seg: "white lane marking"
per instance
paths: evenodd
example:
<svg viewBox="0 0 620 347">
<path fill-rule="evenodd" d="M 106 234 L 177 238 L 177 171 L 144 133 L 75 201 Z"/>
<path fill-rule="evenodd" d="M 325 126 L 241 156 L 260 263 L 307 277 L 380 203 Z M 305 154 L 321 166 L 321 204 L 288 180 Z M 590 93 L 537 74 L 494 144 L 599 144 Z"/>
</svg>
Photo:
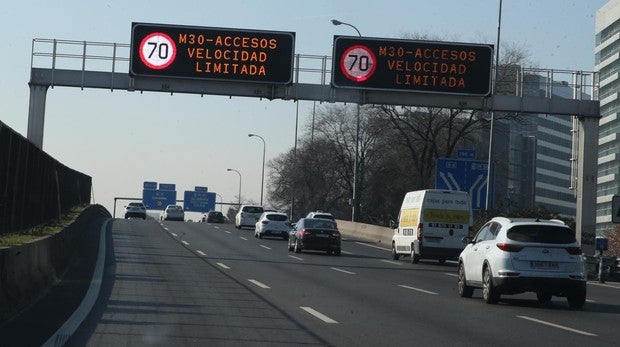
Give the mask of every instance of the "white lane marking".
<svg viewBox="0 0 620 347">
<path fill-rule="evenodd" d="M 326 323 L 331 324 L 337 324 L 338 322 L 323 314 L 315 310 L 310 307 L 299 307 L 303 310 L 310 314 Z"/>
<path fill-rule="evenodd" d="M 203 252 L 199 250 L 196 250 L 196 252 L 202 256 L 206 256 L 207 255 Z"/>
<path fill-rule="evenodd" d="M 218 226 L 214 226 L 215 229 L 220 229 L 220 227 Z"/>
<path fill-rule="evenodd" d="M 605 284 L 594 282 L 587 282 L 588 284 L 598 286 L 605 287 L 609 288 L 620 289 L 620 286 L 617 286 Z"/>
<path fill-rule="evenodd" d="M 106 219 L 100 230 L 100 235 L 97 260 L 88 290 L 82 301 L 78 307 L 64 324 L 47 340 L 43 346 L 50 347 L 64 344 L 71 335 L 73 335 L 79 326 L 90 312 L 97 300 L 102 282 L 105 262 L 106 244 L 106 232 L 110 219 Z"/>
<path fill-rule="evenodd" d="M 292 255 L 289 255 L 289 257 L 300 261 L 303 261 L 303 259 Z"/>
<path fill-rule="evenodd" d="M 268 250 L 269 250 L 273 249 L 269 247 L 264 245 L 260 245 L 260 247 L 262 247 Z"/>
<path fill-rule="evenodd" d="M 579 330 L 564 326 L 545 321 L 536 319 L 531 317 L 517 315 L 516 317 L 520 318 L 534 322 L 549 326 L 568 331 L 583 335 L 590 336 L 598 336 L 595 334 Z"/>
<path fill-rule="evenodd" d="M 395 265 L 397 265 L 401 266 L 403 264 L 402 262 L 398 262 L 390 260 L 383 259 L 381 260 L 380 261 Z"/>
<path fill-rule="evenodd" d="M 592 303 L 596 303 L 596 301 L 595 300 L 587 299 L 586 298 L 586 302 Z"/>
<path fill-rule="evenodd" d="M 178 237 L 179 236 L 175 233 L 173 232 L 170 234 L 174 236 L 174 237 Z"/>
<path fill-rule="evenodd" d="M 164 226 L 164 228 L 163 226 L 164 230 L 169 231 L 169 228 Z"/>
<path fill-rule="evenodd" d="M 241 239 L 247 241 L 248 239 L 244 237 L 240 237 Z"/>
<path fill-rule="evenodd" d="M 222 268 L 225 269 L 229 269 L 231 268 L 226 265 L 222 263 L 218 262 L 216 264 Z"/>
<path fill-rule="evenodd" d="M 438 293 L 421 289 L 405 285 L 397 285 L 400 287 L 416 291 L 433 295 L 438 295 Z"/>
<path fill-rule="evenodd" d="M 345 270 L 333 267 L 331 267 L 331 269 L 337 271 L 348 274 L 353 275 L 356 273 Z"/>
<path fill-rule="evenodd" d="M 189 246 L 189 243 L 183 240 L 181 242 L 185 245 Z"/>
<path fill-rule="evenodd" d="M 352 252 L 342 251 L 341 252 L 342 254 L 353 255 L 353 253 Z"/>
<path fill-rule="evenodd" d="M 226 233 L 231 234 L 231 232 L 227 230 L 224 230 Z"/>
<path fill-rule="evenodd" d="M 270 287 L 256 280 L 252 279 L 248 279 L 248 281 L 252 283 L 261 288 L 266 289 L 270 289 Z"/>
<path fill-rule="evenodd" d="M 391 249 L 386 248 L 378 246 L 367 244 L 368 243 L 358 242 L 356 241 L 355 243 L 369 247 L 370 247 L 378 249 L 387 251 L 391 251 Z"/>
<path fill-rule="evenodd" d="M 454 277 L 458 277 L 458 274 L 454 273 L 444 273 L 445 275 Z"/>
</svg>

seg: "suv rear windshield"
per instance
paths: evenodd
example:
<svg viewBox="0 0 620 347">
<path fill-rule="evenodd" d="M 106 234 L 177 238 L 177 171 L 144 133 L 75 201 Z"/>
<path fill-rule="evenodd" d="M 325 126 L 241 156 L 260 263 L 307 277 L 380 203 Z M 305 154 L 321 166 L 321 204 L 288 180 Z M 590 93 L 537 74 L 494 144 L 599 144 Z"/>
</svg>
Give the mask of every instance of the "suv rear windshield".
<svg viewBox="0 0 620 347">
<path fill-rule="evenodd" d="M 261 215 L 264 211 L 262 207 L 252 206 L 245 206 L 242 211 L 244 212 L 251 213 L 261 213 Z"/>
<path fill-rule="evenodd" d="M 267 214 L 266 217 L 268 220 L 273 221 L 285 221 L 288 219 L 286 215 L 274 214 Z"/>
<path fill-rule="evenodd" d="M 541 225 L 522 225 L 518 226 L 514 226 L 507 231 L 507 237 L 512 240 L 522 242 L 542 243 L 559 244 L 567 244 L 576 242 L 575 234 L 570 228 L 557 226 Z"/>
<path fill-rule="evenodd" d="M 332 221 L 324 219 L 307 218 L 304 223 L 305 228 L 314 228 L 337 229 L 337 228 L 336 224 Z"/>
</svg>

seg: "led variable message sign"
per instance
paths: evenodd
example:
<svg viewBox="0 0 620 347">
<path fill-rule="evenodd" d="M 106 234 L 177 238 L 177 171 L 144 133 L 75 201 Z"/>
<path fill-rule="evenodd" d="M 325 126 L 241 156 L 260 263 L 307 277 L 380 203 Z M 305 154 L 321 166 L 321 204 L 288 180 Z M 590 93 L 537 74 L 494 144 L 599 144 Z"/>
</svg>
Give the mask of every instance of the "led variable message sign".
<svg viewBox="0 0 620 347">
<path fill-rule="evenodd" d="M 493 45 L 443 42 L 387 39 L 344 36 L 334 36 L 334 45 L 332 73 L 332 83 L 335 87 L 367 89 L 409 91 L 434 93 L 476 95 L 485 96 L 491 94 L 491 78 L 493 51 Z"/>
<path fill-rule="evenodd" d="M 130 76 L 153 76 L 261 82 L 280 84 L 289 84 L 292 80 L 295 34 L 291 32 L 281 32 L 182 26 L 142 23 L 132 23 L 130 63 Z"/>
</svg>

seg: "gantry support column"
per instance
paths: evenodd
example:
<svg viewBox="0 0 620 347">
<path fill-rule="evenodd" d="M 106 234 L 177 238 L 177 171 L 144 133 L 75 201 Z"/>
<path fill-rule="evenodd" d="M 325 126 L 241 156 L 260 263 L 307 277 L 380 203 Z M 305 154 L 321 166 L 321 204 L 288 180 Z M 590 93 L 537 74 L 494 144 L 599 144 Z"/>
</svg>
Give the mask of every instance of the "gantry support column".
<svg viewBox="0 0 620 347">
<path fill-rule="evenodd" d="M 27 135 L 27 139 L 40 149 L 42 149 L 43 142 L 44 122 L 45 114 L 46 96 L 49 85 L 38 85 L 29 83 L 30 92 L 28 122 Z"/>
</svg>

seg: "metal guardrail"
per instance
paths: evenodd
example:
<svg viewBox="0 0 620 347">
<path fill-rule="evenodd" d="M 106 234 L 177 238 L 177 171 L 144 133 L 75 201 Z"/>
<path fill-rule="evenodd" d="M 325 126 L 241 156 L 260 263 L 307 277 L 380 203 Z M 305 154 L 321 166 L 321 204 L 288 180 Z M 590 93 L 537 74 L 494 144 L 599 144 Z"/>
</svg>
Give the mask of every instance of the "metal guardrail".
<svg viewBox="0 0 620 347">
<path fill-rule="evenodd" d="M 117 72 L 129 72 L 129 67 L 131 46 L 129 44 L 35 38 L 32 42 L 31 68 L 65 69 L 86 71 Z M 545 97 L 549 99 L 561 97 L 561 98 L 585 100 L 597 100 L 599 80 L 596 72 L 536 68 L 515 66 L 514 69 L 507 68 L 509 73 L 502 77 L 502 83 L 510 86 L 510 90 L 503 90 L 502 94 L 525 96 L 533 92 L 527 88 L 532 87 L 538 91 L 542 85 L 545 90 Z M 328 86 L 331 82 L 331 74 L 332 56 L 323 55 L 295 54 L 293 71 L 295 83 L 317 83 Z"/>
</svg>

